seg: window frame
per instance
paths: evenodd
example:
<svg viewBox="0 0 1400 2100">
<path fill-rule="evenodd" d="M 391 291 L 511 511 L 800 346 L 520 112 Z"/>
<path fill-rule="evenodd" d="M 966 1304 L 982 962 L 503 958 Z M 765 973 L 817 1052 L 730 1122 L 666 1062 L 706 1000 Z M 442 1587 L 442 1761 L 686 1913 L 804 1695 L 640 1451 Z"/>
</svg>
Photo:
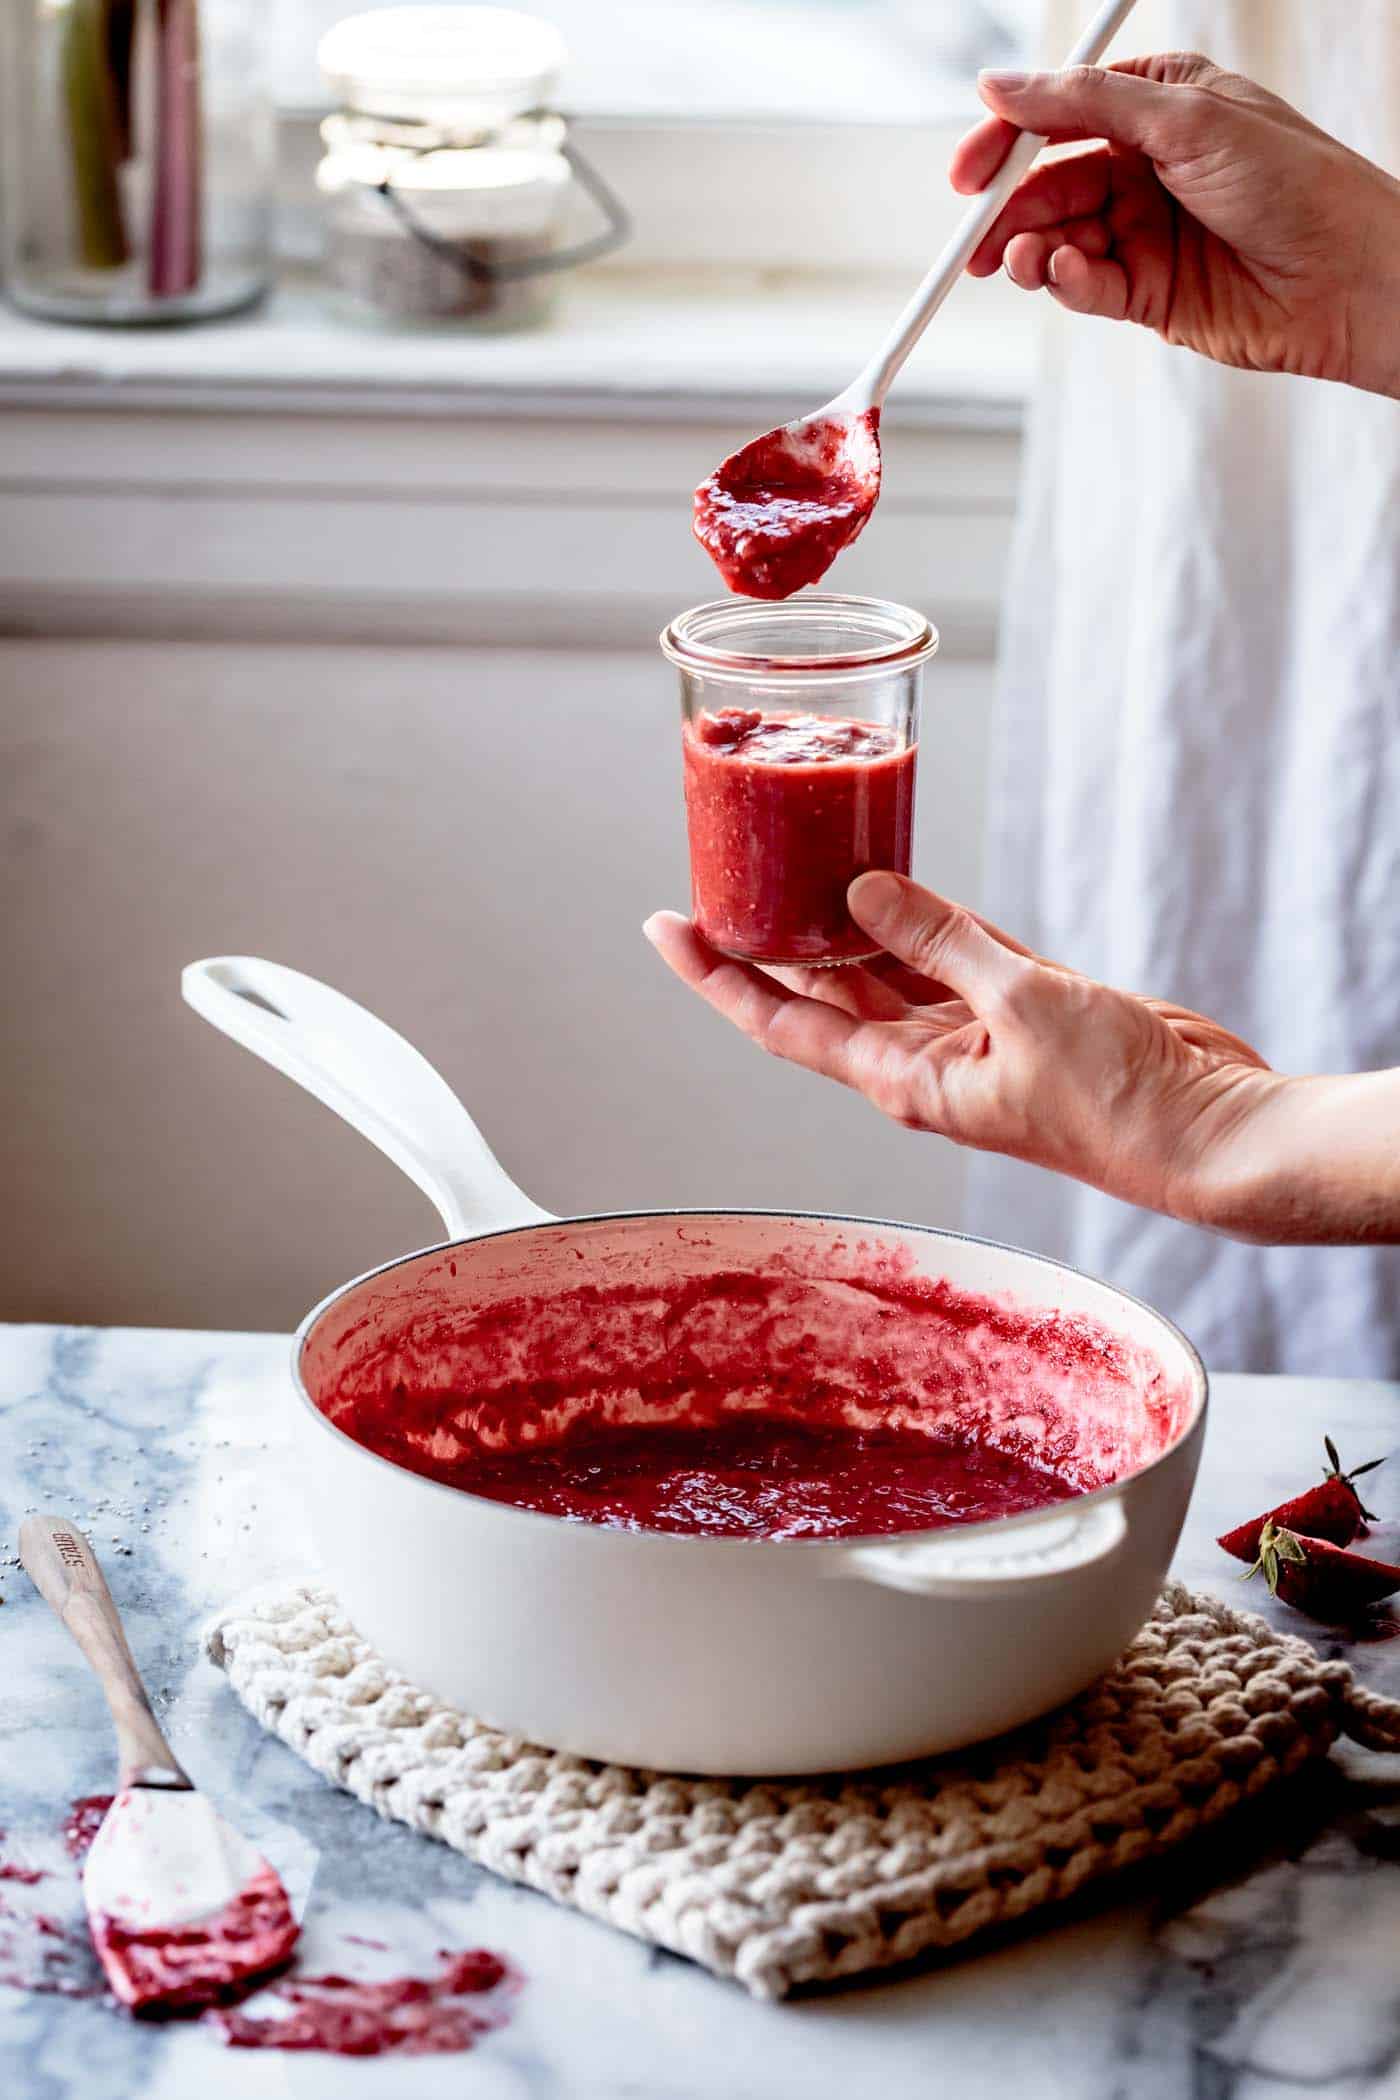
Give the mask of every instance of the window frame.
<svg viewBox="0 0 1400 2100">
<path fill-rule="evenodd" d="M 718 19 L 706 0 L 689 0 L 688 7 L 669 17 L 664 0 L 642 0 L 620 10 L 598 0 L 505 0 L 558 25 L 570 55 L 561 80 L 560 102 L 582 117 L 668 127 L 682 123 L 856 125 L 885 122 L 919 126 L 946 113 L 976 63 L 1007 64 L 1034 40 L 1045 0 L 936 0 L 946 27 L 939 58 L 928 52 L 927 72 L 909 45 L 902 0 L 885 0 L 885 21 L 803 0 L 731 0 Z M 293 111 L 318 104 L 322 94 L 314 53 L 323 33 L 354 7 L 354 0 L 282 0 L 270 55 L 271 84 L 278 108 Z M 860 97 L 829 92 L 830 62 L 840 49 L 877 48 L 888 78 L 871 78 L 855 65 Z M 686 64 L 687 44 L 703 12 L 711 63 L 709 75 Z M 743 73 L 749 90 L 734 89 L 732 102 L 696 100 L 715 90 L 716 53 L 727 74 Z M 808 47 L 804 66 L 796 43 Z M 646 19 L 638 37 L 637 15 Z"/>
<path fill-rule="evenodd" d="M 681 123 L 583 114 L 571 124 L 571 140 L 597 167 L 622 199 L 632 218 L 632 236 L 606 267 L 633 271 L 890 275 L 923 272 L 966 205 L 948 186 L 946 168 L 954 143 L 978 115 L 971 82 L 966 106 L 922 126 L 842 123 L 756 123 L 701 119 Z M 311 261 L 318 247 L 314 171 L 320 151 L 319 124 L 327 109 L 282 110 L 278 118 L 282 248 L 292 258 Z"/>
</svg>

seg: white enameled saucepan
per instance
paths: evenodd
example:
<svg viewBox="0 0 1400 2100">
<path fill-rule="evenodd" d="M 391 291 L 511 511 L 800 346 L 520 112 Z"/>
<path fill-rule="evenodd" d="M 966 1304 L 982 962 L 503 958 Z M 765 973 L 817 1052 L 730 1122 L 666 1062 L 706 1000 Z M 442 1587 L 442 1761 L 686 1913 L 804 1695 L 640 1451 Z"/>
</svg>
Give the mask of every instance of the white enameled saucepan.
<svg viewBox="0 0 1400 2100">
<path fill-rule="evenodd" d="M 341 995 L 294 971 L 256 959 L 222 957 L 186 969 L 183 995 L 206 1019 L 319 1097 L 393 1159 L 438 1206 L 449 1238 L 345 1284 L 308 1315 L 293 1343 L 300 1487 L 323 1570 L 359 1631 L 412 1680 L 495 1725 L 589 1757 L 689 1773 L 774 1775 L 857 1768 L 961 1747 L 1051 1710 L 1105 1670 L 1144 1623 L 1169 1565 L 1193 1485 L 1205 1423 L 1208 1382 L 1195 1350 L 1167 1320 L 1121 1292 L 1046 1258 L 938 1229 L 835 1217 L 718 1210 L 550 1218 L 513 1186 L 447 1084 L 405 1040 Z M 577 1344 L 577 1383 L 537 1435 L 587 1409 L 598 1355 L 645 1351 L 678 1323 L 692 1364 L 717 1340 L 765 1350 L 849 1401 L 852 1422 L 948 1431 L 949 1423 L 1024 1453 L 1042 1440 L 1085 1491 L 1042 1511 L 950 1529 L 869 1539 L 750 1539 L 666 1534 L 574 1522 L 478 1497 L 375 1454 L 351 1435 L 357 1399 L 381 1406 L 404 1385 L 444 1400 L 433 1449 L 459 1448 L 487 1332 L 528 1384 L 533 1350 Z M 956 1317 L 910 1325 L 890 1310 L 889 1280 L 944 1283 Z M 764 1408 L 762 1379 L 725 1391 L 724 1407 Z M 631 1419 L 664 1419 L 667 1405 L 633 1394 Z M 769 1298 L 737 1287 L 744 1277 L 771 1280 Z"/>
</svg>

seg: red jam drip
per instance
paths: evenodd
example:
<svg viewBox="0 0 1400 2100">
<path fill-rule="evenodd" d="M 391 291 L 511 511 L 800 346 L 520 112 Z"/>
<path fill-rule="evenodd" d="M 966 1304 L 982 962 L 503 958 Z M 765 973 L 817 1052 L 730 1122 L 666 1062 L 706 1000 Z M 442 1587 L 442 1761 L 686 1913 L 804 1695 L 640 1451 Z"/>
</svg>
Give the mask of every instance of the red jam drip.
<svg viewBox="0 0 1400 2100">
<path fill-rule="evenodd" d="M 1053 1473 L 984 1446 L 935 1445 L 920 1437 L 877 1439 L 833 1431 L 815 1431 L 761 1421 L 733 1421 L 702 1430 L 646 1429 L 603 1431 L 552 1448 L 497 1458 L 479 1457 L 438 1476 L 485 1498 L 575 1521 L 618 1528 L 711 1536 L 786 1539 L 876 1535 L 938 1528 L 1010 1516 L 1066 1499 L 1074 1490 Z"/>
<path fill-rule="evenodd" d="M 916 749 L 899 747 L 891 730 L 867 721 L 728 708 L 701 714 L 685 728 L 683 748 L 693 919 L 708 942 L 726 953 L 766 962 L 832 962 L 871 954 L 871 939 L 851 918 L 845 898 L 855 876 L 877 866 L 907 874 L 911 857 Z"/>
<path fill-rule="evenodd" d="M 0 1984 L 41 1994 L 84 1999 L 101 1997 L 105 1988 L 82 1913 L 77 1907 L 78 1887 L 62 1888 L 63 1875 L 33 1866 L 26 1860 L 0 1856 L 0 1881 L 18 1893 L 55 1879 L 60 1884 L 53 1899 L 66 1911 L 62 1916 L 26 1903 L 22 1895 L 0 1894 Z M 60 1831 L 69 1857 L 77 1860 L 85 1853 L 110 1806 L 112 1796 L 89 1796 L 72 1803 Z M 7 1834 L 0 1831 L 0 1844 Z"/>
<path fill-rule="evenodd" d="M 805 427 L 800 442 L 782 428 L 769 432 L 728 458 L 695 492 L 693 530 L 732 591 L 757 599 L 780 600 L 821 579 L 838 554 L 858 536 L 873 510 L 878 492 L 878 410 L 869 410 L 852 425 L 837 422 Z"/>
<path fill-rule="evenodd" d="M 81 1860 L 89 1849 L 112 1805 L 114 1797 L 110 1795 L 94 1795 L 77 1799 L 71 1803 L 62 1828 L 62 1834 L 67 1852 L 72 1859 Z"/>
<path fill-rule="evenodd" d="M 499 2001 L 486 2007 L 478 2001 L 510 1978 L 506 1963 L 485 1949 L 444 1956 L 437 1975 L 364 1981 L 333 1974 L 285 1979 L 270 1989 L 286 2010 L 264 2017 L 244 2010 L 218 2009 L 206 2016 L 232 2047 L 324 2052 L 347 2056 L 424 2055 L 464 2051 L 505 2022 L 509 2007 Z"/>
<path fill-rule="evenodd" d="M 247 1988 L 251 1981 L 282 1967 L 290 1959 L 300 1931 L 284 1887 L 273 1869 L 265 1862 L 231 1902 L 212 1915 L 183 1926 L 136 1929 L 106 1915 L 90 1919 L 94 1943 L 114 1994 L 133 2011 L 175 2010 L 210 2004 Z"/>
<path fill-rule="evenodd" d="M 0 1899 L 0 1985 L 36 1993 L 81 1999 L 101 1997 L 104 1987 L 81 1922 L 72 1926 L 46 1911 L 18 1910 Z"/>
</svg>

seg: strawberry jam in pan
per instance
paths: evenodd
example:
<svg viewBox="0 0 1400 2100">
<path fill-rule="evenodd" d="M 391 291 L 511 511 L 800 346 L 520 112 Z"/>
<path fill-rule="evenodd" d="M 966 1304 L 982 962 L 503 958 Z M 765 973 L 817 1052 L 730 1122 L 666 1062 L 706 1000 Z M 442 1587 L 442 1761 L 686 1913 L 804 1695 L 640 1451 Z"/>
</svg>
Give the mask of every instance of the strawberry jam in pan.
<svg viewBox="0 0 1400 2100">
<path fill-rule="evenodd" d="M 938 1442 L 918 1435 L 864 1436 L 816 1413 L 803 1424 L 736 1418 L 698 1427 L 592 1429 L 543 1448 L 471 1455 L 432 1468 L 432 1475 L 480 1496 L 574 1521 L 632 1529 L 723 1537 L 824 1538 L 889 1534 L 1009 1516 L 1068 1498 L 1074 1489 L 1050 1470 L 982 1445 Z"/>
<path fill-rule="evenodd" d="M 364 1366 L 327 1411 L 356 1441 L 398 1465 L 479 1497 L 579 1523 L 718 1538 L 827 1539 L 900 1534 L 1017 1515 L 1105 1484 L 1136 1451 L 1095 1451 L 1076 1423 L 1025 1407 L 1027 1360 L 1054 1364 L 1061 1386 L 1100 1383 L 1112 1432 L 1112 1389 L 1126 1374 L 1121 1346 L 1095 1326 L 1017 1310 L 912 1277 L 888 1278 L 859 1290 L 801 1277 L 731 1272 L 665 1291 L 622 1284 L 501 1303 L 439 1338 L 460 1380 L 454 1389 L 413 1372 L 434 1349 L 431 1332 L 415 1334 L 412 1358 Z"/>
</svg>

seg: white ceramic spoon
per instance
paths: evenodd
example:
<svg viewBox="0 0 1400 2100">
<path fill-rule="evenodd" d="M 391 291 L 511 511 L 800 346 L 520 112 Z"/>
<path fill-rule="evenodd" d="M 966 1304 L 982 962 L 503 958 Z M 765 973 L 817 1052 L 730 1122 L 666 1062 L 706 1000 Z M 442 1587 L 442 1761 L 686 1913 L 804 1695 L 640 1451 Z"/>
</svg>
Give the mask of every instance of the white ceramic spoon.
<svg viewBox="0 0 1400 2100">
<path fill-rule="evenodd" d="M 890 386 L 1046 140 L 1041 135 L 1021 133 L 989 187 L 973 203 L 871 359 L 847 387 L 817 412 L 769 431 L 726 459 L 695 495 L 695 533 L 732 588 L 751 596 L 779 598 L 817 579 L 865 525 L 879 497 L 881 475 L 878 417 Z M 1065 68 L 1097 62 L 1131 11 L 1136 0 L 1104 0 L 1063 63 Z M 781 484 L 789 474 L 795 487 L 785 499 Z"/>
</svg>

